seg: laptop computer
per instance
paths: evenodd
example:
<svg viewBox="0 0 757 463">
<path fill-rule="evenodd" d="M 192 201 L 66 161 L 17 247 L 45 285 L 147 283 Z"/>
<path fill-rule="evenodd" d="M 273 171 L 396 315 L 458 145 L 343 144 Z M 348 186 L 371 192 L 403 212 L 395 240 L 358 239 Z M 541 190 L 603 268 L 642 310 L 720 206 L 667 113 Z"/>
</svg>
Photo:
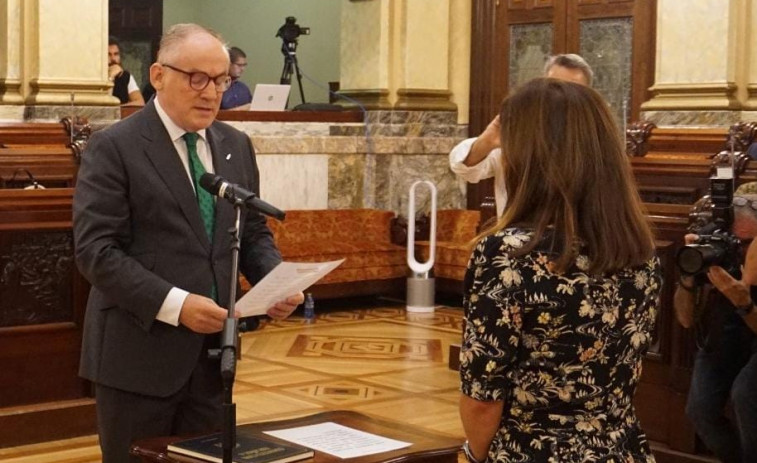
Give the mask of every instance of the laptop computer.
<svg viewBox="0 0 757 463">
<path fill-rule="evenodd" d="M 285 111 L 291 86 L 289 85 L 261 84 L 256 84 L 250 108 L 251 111 Z"/>
</svg>

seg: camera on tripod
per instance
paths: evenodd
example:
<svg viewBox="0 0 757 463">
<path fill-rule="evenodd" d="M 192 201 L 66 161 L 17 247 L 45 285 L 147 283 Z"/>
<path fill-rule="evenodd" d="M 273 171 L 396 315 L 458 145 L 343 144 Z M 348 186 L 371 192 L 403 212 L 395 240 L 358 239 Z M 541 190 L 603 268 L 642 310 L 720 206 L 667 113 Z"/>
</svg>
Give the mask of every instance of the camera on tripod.
<svg viewBox="0 0 757 463">
<path fill-rule="evenodd" d="M 310 27 L 301 27 L 296 22 L 296 17 L 290 16 L 285 18 L 285 23 L 278 30 L 275 37 L 279 37 L 286 43 L 296 43 L 300 35 L 310 35 Z"/>
<path fill-rule="evenodd" d="M 694 276 L 696 285 L 706 283 L 706 271 L 714 265 L 724 268 L 728 273 L 736 278 L 740 278 L 741 251 L 741 241 L 730 232 L 734 217 L 733 203 L 734 180 L 732 174 L 730 177 L 716 176 L 710 179 L 710 210 L 692 214 L 696 221 L 689 230 L 698 235 L 697 242 L 681 247 L 676 256 L 676 264 L 681 273 L 685 276 Z"/>
</svg>

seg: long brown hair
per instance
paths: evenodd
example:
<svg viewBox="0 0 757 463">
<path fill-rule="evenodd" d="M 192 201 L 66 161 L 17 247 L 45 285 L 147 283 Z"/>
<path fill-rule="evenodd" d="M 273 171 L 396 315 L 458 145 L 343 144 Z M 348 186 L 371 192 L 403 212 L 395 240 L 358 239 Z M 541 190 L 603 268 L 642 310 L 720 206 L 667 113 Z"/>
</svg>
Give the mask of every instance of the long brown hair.
<svg viewBox="0 0 757 463">
<path fill-rule="evenodd" d="M 617 127 L 602 97 L 589 87 L 553 79 L 541 78 L 530 81 L 503 102 L 500 115 L 504 175 L 508 197 L 508 204 L 500 221 L 486 235 L 510 226 L 524 225 L 535 228 L 535 237 L 515 255 L 527 254 L 541 241 L 548 229 L 552 229 L 559 256 L 552 264 L 557 272 L 565 271 L 574 263 L 577 256 L 576 244 L 581 243 L 588 254 L 590 273 L 599 274 L 643 263 L 654 254 L 653 235 L 643 211 L 642 206 Z"/>
</svg>

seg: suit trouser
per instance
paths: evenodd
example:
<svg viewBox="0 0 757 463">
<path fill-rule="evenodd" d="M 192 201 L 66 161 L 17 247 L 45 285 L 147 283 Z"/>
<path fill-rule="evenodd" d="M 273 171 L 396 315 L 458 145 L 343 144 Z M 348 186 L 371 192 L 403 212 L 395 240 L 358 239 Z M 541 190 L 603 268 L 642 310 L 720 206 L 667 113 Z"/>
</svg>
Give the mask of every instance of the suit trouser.
<svg viewBox="0 0 757 463">
<path fill-rule="evenodd" d="M 96 384 L 96 394 L 98 429 L 104 463 L 124 463 L 140 461 L 129 456 L 130 445 L 136 440 L 151 437 L 197 434 L 216 432 L 221 430 L 223 391 L 220 373 L 220 362 L 208 360 L 204 354 L 187 382 L 177 393 L 167 397 L 147 396 L 109 387 L 101 384 Z"/>
</svg>

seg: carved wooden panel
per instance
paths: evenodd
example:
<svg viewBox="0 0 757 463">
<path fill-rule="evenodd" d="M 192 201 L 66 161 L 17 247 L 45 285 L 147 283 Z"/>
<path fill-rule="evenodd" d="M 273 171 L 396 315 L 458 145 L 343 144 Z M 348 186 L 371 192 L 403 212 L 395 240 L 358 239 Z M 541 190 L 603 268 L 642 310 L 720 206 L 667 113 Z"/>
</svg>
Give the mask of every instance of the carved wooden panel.
<svg viewBox="0 0 757 463">
<path fill-rule="evenodd" d="M 625 3 L 629 4 L 633 4 L 636 0 L 575 0 L 577 5 L 581 6 L 586 5 L 590 5 L 605 4 L 603 5 L 612 4 Z"/>
<path fill-rule="evenodd" d="M 109 0 L 109 34 L 118 37 L 121 47 L 121 56 L 123 65 L 135 78 L 139 86 L 144 86 L 149 80 L 149 68 L 156 56 L 162 31 L 163 11 L 163 2 L 150 0 Z"/>
<path fill-rule="evenodd" d="M 520 10 L 540 8 L 550 8 L 554 6 L 554 0 L 508 0 L 508 9 L 513 10 Z"/>
<path fill-rule="evenodd" d="M 73 317 L 72 285 L 74 268 L 73 257 L 73 240 L 71 231 L 44 231 L 14 232 L 0 232 L 0 301 L 0 327 L 19 326 L 71 321 Z"/>
</svg>

